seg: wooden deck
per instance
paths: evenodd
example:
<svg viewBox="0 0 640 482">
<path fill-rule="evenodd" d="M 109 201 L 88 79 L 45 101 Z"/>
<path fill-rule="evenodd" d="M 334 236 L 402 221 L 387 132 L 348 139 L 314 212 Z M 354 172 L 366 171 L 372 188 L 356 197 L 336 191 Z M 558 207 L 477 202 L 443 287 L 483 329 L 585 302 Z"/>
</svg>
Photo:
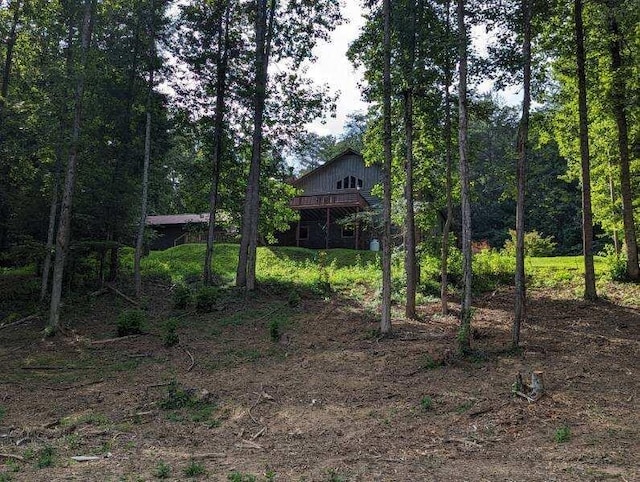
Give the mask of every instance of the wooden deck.
<svg viewBox="0 0 640 482">
<path fill-rule="evenodd" d="M 369 205 L 359 192 L 353 192 L 351 193 L 327 194 L 318 195 L 298 196 L 292 199 L 290 203 L 290 207 L 297 210 L 327 208 L 352 207 L 357 207 L 364 208 Z"/>
</svg>

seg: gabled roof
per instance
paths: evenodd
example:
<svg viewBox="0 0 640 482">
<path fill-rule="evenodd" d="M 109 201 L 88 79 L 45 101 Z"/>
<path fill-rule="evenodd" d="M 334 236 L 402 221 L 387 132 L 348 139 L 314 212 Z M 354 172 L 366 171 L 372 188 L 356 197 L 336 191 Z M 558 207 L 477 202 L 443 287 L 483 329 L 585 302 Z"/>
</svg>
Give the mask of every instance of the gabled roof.
<svg viewBox="0 0 640 482">
<path fill-rule="evenodd" d="M 328 167 L 347 155 L 355 155 L 362 158 L 362 154 L 352 148 L 348 148 L 343 151 L 328 161 L 314 169 L 306 173 L 292 182 L 293 185 L 296 185 L 304 179 L 311 175 L 316 173 Z"/>
<path fill-rule="evenodd" d="M 200 214 L 187 214 L 169 215 L 147 216 L 146 220 L 146 224 L 150 226 L 169 225 L 178 225 L 190 223 L 209 223 L 209 213 L 202 213 Z"/>
</svg>

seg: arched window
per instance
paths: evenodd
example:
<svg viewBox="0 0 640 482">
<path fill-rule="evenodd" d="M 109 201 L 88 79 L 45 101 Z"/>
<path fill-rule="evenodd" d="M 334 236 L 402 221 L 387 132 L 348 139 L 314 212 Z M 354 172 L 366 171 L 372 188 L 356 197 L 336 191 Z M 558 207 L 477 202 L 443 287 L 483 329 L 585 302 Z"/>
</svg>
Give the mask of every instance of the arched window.
<svg viewBox="0 0 640 482">
<path fill-rule="evenodd" d="M 363 180 L 354 176 L 347 176 L 342 179 L 336 182 L 336 190 L 349 189 L 362 189 L 363 185 Z"/>
</svg>

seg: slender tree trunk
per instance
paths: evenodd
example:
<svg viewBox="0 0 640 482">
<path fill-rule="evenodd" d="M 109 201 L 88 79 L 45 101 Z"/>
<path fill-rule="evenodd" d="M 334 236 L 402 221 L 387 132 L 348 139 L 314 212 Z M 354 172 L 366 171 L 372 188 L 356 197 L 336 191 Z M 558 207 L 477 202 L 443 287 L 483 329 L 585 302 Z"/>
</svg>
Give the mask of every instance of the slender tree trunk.
<svg viewBox="0 0 640 482">
<path fill-rule="evenodd" d="M 404 193 L 406 208 L 404 232 L 406 288 L 406 294 L 405 317 L 410 318 L 416 318 L 416 294 L 418 279 L 418 269 L 416 255 L 416 235 L 414 197 L 414 176 L 413 172 L 414 164 L 413 154 L 414 132 L 413 112 L 414 106 L 415 62 L 417 43 L 417 13 L 422 13 L 419 5 L 420 12 L 416 12 L 416 6 L 413 1 L 408 4 L 409 11 L 407 21 L 408 27 L 411 31 L 410 41 L 407 52 L 408 58 L 406 75 L 408 86 L 404 93 L 404 124 L 406 148 L 405 159 L 405 180 Z"/>
<path fill-rule="evenodd" d="M 611 94 L 613 111 L 618 131 L 618 143 L 620 166 L 621 198 L 622 196 L 624 235 L 627 258 L 627 277 L 631 280 L 636 281 L 640 280 L 640 268 L 638 262 L 638 249 L 633 208 L 633 195 L 631 185 L 629 146 L 627 117 L 625 112 L 626 96 L 626 88 L 621 55 L 622 43 L 621 33 L 612 7 L 609 4 L 609 33 L 611 38 L 609 46 L 611 56 L 613 77 Z"/>
<path fill-rule="evenodd" d="M 151 148 L 152 104 L 156 56 L 154 14 L 155 16 L 154 1 L 152 0 L 149 16 L 150 18 L 150 39 L 149 60 L 150 64 L 147 96 L 146 103 L 146 122 L 143 173 L 141 204 L 141 210 L 136 242 L 136 246 L 134 256 L 134 278 L 135 294 L 137 298 L 140 298 L 142 290 L 141 273 L 141 260 L 143 252 L 144 235 L 147 215 L 149 172 Z"/>
<path fill-rule="evenodd" d="M 442 235 L 441 262 L 441 311 L 443 315 L 448 315 L 448 295 L 447 291 L 448 283 L 448 271 L 449 237 L 453 215 L 452 186 L 452 159 L 453 155 L 452 136 L 451 107 L 450 90 L 452 82 L 451 63 L 446 57 L 444 71 L 444 102 L 445 108 L 444 133 L 446 164 L 446 199 L 447 213 Z M 447 0 L 446 5 L 446 25 L 447 43 L 451 34 L 450 27 L 450 4 Z"/>
<path fill-rule="evenodd" d="M 391 79 L 390 75 L 391 59 L 391 7 L 390 0 L 383 0 L 383 16 L 384 20 L 383 37 L 383 122 L 384 126 L 383 137 L 384 160 L 383 169 L 383 205 L 382 210 L 383 222 L 382 245 L 382 296 L 380 333 L 384 335 L 390 334 L 392 328 L 391 317 L 391 165 L 392 155 L 391 146 L 392 142 L 391 135 Z"/>
<path fill-rule="evenodd" d="M 574 12 L 578 90 L 579 123 L 582 182 L 583 230 L 583 250 L 585 269 L 585 288 L 584 297 L 588 300 L 597 300 L 593 254 L 593 228 L 591 198 L 590 163 L 589 150 L 587 100 L 586 75 L 585 63 L 586 59 L 584 43 L 584 34 L 582 14 L 582 0 L 574 0 Z"/>
<path fill-rule="evenodd" d="M 465 0 L 458 0 L 457 7 L 458 32 L 459 80 L 458 90 L 459 102 L 459 126 L 458 130 L 459 146 L 459 165 L 461 188 L 461 203 L 463 270 L 463 279 L 464 285 L 460 309 L 461 324 L 458 336 L 459 349 L 463 353 L 467 353 L 470 349 L 470 341 L 472 310 L 472 265 L 470 187 L 470 175 L 468 155 L 468 125 L 467 102 L 467 34 L 465 22 Z"/>
<path fill-rule="evenodd" d="M 14 0 L 11 4 L 13 15 L 11 26 L 6 42 L 6 50 L 0 87 L 0 148 L 4 142 L 4 124 L 5 106 L 8 96 L 12 65 L 14 48 L 18 37 L 18 26 L 22 9 L 22 0 Z M 0 249 L 5 249 L 8 245 L 8 238 L 10 210 L 8 200 L 8 194 L 10 183 L 10 177 L 11 167 L 9 163 L 6 159 L 0 159 Z"/>
<path fill-rule="evenodd" d="M 618 214 L 616 208 L 616 195 L 614 185 L 613 172 L 613 164 L 610 158 L 609 161 L 609 171 L 608 175 L 609 187 L 609 192 L 611 207 L 611 214 L 615 220 Z M 614 249 L 617 257 L 619 256 L 620 252 L 620 247 L 618 235 L 618 230 L 614 227 L 612 235 L 614 245 Z"/>
<path fill-rule="evenodd" d="M 516 257 L 514 317 L 512 331 L 512 345 L 515 350 L 519 345 L 521 326 L 526 318 L 526 299 L 525 266 L 524 260 L 525 254 L 525 207 L 526 173 L 530 104 L 531 64 L 531 6 L 529 0 L 522 0 L 523 16 L 523 43 L 522 50 L 524 66 L 523 79 L 523 93 L 522 116 L 519 127 L 517 145 L 518 157 L 516 169 L 517 185 L 516 226 Z"/>
<path fill-rule="evenodd" d="M 68 128 L 68 92 L 65 88 L 62 97 L 59 123 L 58 144 L 56 150 L 56 159 L 54 177 L 54 184 L 52 192 L 47 235 L 45 258 L 43 264 L 43 269 L 41 283 L 40 301 L 44 302 L 47 296 L 49 288 L 49 281 L 53 251 L 55 240 L 61 183 L 64 150 L 65 144 L 65 133 Z M 72 51 L 74 26 L 73 17 L 69 15 L 69 28 L 67 38 L 67 45 L 65 57 L 65 69 L 67 81 L 70 81 L 72 74 L 72 64 L 73 56 Z"/>
<path fill-rule="evenodd" d="M 404 117 L 406 144 L 405 173 L 406 178 L 405 187 L 406 214 L 405 219 L 405 262 L 406 284 L 406 301 L 405 314 L 407 318 L 416 318 L 416 312 L 417 268 L 416 251 L 415 213 L 414 206 L 413 157 L 413 91 L 410 89 L 405 92 L 405 107 Z"/>
<path fill-rule="evenodd" d="M 238 268 L 236 276 L 236 286 L 243 287 L 250 291 L 255 289 L 255 277 L 257 246 L 257 239 L 259 216 L 259 188 L 261 161 L 262 132 L 268 75 L 268 67 L 275 10 L 275 0 L 270 0 L 270 11 L 267 6 L 267 0 L 258 0 L 257 4 L 256 27 L 256 82 L 254 100 L 254 129 L 252 141 L 252 154 L 244 208 Z"/>
<path fill-rule="evenodd" d="M 229 34 L 229 11 L 231 7 L 227 1 L 225 5 L 225 11 L 224 28 L 222 14 L 218 28 L 218 51 L 217 55 L 216 104 L 214 127 L 214 144 L 212 178 L 212 187 L 210 192 L 209 213 L 209 220 L 204 267 L 204 283 L 211 286 L 213 279 L 211 267 L 214 248 L 219 182 L 223 152 L 222 146 L 225 110 L 227 64 L 228 66 Z"/>
<path fill-rule="evenodd" d="M 87 61 L 92 31 L 93 15 L 96 0 L 86 0 L 82 31 L 81 48 L 81 62 L 76 82 L 74 115 L 69 158 L 67 165 L 56 243 L 55 258 L 48 330 L 52 335 L 61 328 L 59 318 L 64 268 L 69 246 L 72 202 L 75 185 L 77 166 L 78 148 L 81 124 L 82 103 L 87 66 Z"/>
</svg>

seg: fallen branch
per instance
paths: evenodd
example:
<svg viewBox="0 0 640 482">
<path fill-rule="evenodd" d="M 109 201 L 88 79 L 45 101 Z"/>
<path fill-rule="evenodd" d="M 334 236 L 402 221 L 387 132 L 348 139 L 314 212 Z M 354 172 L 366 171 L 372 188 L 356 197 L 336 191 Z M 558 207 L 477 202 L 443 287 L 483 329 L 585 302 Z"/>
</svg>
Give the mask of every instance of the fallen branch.
<svg viewBox="0 0 640 482">
<path fill-rule="evenodd" d="M 0 453 L 0 458 L 4 458 L 13 459 L 17 460 L 24 461 L 24 457 L 17 455 L 5 453 Z"/>
<path fill-rule="evenodd" d="M 188 366 L 187 372 L 190 372 L 193 368 L 195 365 L 195 360 L 193 356 L 190 351 L 183 346 L 180 345 L 180 346 L 183 350 L 189 357 L 191 362 L 189 368 Z"/>
<path fill-rule="evenodd" d="M 49 390 L 58 391 L 63 391 L 80 388 L 104 382 L 104 379 L 99 379 L 99 380 L 73 385 L 60 387 L 48 386 L 42 387 Z"/>
<path fill-rule="evenodd" d="M 104 287 L 100 289 L 89 294 L 90 296 L 97 297 L 108 292 L 108 288 L 104 288 Z"/>
<path fill-rule="evenodd" d="M 23 370 L 90 370 L 97 369 L 97 367 L 90 366 L 90 367 L 65 366 L 41 366 L 37 365 L 35 366 L 25 366 L 19 367 Z"/>
<path fill-rule="evenodd" d="M 243 439 L 240 443 L 236 444 L 236 447 L 241 448 L 251 448 L 255 449 L 264 450 L 264 447 L 254 442 L 249 440 Z"/>
<path fill-rule="evenodd" d="M 194 459 L 216 458 L 222 458 L 226 457 L 226 453 L 204 453 L 202 454 L 194 454 L 189 456 L 189 458 Z"/>
<path fill-rule="evenodd" d="M 252 439 L 250 440 L 254 440 L 262 435 L 266 432 L 267 427 L 265 425 L 263 428 L 250 438 Z"/>
<path fill-rule="evenodd" d="M 39 319 L 39 315 L 30 315 L 13 322 L 0 325 L 0 330 L 11 327 L 15 326 L 32 321 L 36 319 Z"/>
<path fill-rule="evenodd" d="M 107 285 L 107 289 L 108 288 L 112 291 L 119 296 L 120 296 L 135 306 L 139 306 L 138 302 L 129 297 L 120 291 L 118 289 L 111 285 Z"/>
<path fill-rule="evenodd" d="M 99 460 L 102 458 L 98 456 L 71 456 L 70 458 L 75 461 L 80 462 L 92 461 Z"/>
<path fill-rule="evenodd" d="M 168 386 L 175 382 L 170 381 L 168 382 L 164 382 L 148 385 L 144 388 L 146 389 L 162 387 Z"/>
<path fill-rule="evenodd" d="M 141 336 L 143 335 L 137 334 L 133 335 L 127 335 L 125 336 L 106 339 L 100 340 L 96 340 L 91 342 L 91 345 L 99 345 L 111 343 L 124 340 L 136 338 Z"/>
</svg>

